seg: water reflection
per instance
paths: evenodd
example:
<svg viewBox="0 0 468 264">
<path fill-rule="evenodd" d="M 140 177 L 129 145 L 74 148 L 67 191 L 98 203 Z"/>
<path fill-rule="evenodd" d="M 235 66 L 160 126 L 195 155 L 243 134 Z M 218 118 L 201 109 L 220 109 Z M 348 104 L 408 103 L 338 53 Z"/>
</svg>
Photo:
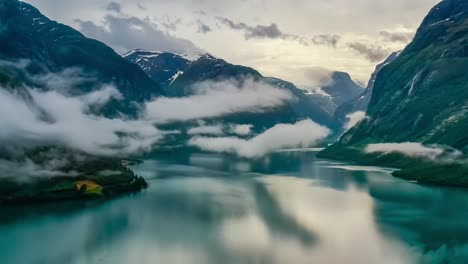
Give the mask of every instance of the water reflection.
<svg viewBox="0 0 468 264">
<path fill-rule="evenodd" d="M 79 263 L 255 263 L 464 263 L 468 258 L 467 192 L 462 190 L 426 187 L 392 178 L 388 171 L 378 168 L 358 167 L 315 159 L 315 153 L 301 152 L 286 152 L 274 154 L 262 160 L 252 161 L 226 156 L 182 153 L 156 157 L 134 168 L 141 174 L 150 179 L 151 187 L 143 193 L 104 203 L 98 202 L 74 203 L 28 207 L 4 208 L 0 210 L 0 249 L 1 263 L 45 263 L 50 264 Z"/>
</svg>

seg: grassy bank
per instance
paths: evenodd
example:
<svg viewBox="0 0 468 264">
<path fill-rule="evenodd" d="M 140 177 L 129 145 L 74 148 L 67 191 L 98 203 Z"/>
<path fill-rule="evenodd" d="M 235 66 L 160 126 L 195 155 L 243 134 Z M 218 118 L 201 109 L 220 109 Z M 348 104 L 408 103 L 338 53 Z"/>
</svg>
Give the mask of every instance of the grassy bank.
<svg viewBox="0 0 468 264">
<path fill-rule="evenodd" d="M 401 169 L 393 172 L 393 176 L 411 181 L 415 181 L 419 183 L 426 184 L 448 186 L 468 188 L 468 165 L 462 161 L 440 162 L 430 161 L 426 159 L 418 158 L 413 158 L 400 154 L 394 153 L 382 155 L 383 154 L 367 154 L 362 151 L 362 148 L 356 147 L 350 147 L 339 144 L 335 144 L 318 153 L 319 158 L 350 162 L 363 165 L 389 167 Z"/>
</svg>

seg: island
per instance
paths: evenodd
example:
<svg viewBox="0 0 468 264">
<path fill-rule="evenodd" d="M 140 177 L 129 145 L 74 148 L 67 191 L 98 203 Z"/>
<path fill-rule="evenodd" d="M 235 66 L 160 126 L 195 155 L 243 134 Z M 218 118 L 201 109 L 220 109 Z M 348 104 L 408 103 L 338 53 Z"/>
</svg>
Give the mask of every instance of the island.
<svg viewBox="0 0 468 264">
<path fill-rule="evenodd" d="M 127 164 L 134 164 L 138 161 L 105 158 L 87 160 L 83 162 L 71 164 L 64 170 L 64 176 L 36 177 L 20 178 L 8 177 L 0 178 L 0 205 L 12 205 L 77 200 L 100 199 L 105 199 L 131 193 L 135 193 L 147 188 L 148 184 L 144 178 L 135 174 Z M 70 176 L 70 172 L 74 172 Z"/>
</svg>

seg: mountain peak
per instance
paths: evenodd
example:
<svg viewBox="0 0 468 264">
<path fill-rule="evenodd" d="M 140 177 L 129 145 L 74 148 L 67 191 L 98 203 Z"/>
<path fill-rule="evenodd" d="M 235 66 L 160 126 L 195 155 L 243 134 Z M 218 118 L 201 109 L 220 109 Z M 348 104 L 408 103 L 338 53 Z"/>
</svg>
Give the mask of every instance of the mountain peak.
<svg viewBox="0 0 468 264">
<path fill-rule="evenodd" d="M 444 0 L 431 9 L 429 13 L 422 23 L 421 28 L 424 28 L 441 24 L 449 22 L 453 22 L 453 21 L 461 18 L 461 16 L 466 16 L 468 11 L 468 1 L 464 0 Z"/>
</svg>

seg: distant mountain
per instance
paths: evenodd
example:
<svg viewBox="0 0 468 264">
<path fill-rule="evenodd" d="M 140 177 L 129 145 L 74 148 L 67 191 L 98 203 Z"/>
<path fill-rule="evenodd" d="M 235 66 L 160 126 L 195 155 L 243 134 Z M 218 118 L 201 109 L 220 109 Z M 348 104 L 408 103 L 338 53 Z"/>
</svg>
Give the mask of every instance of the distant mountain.
<svg viewBox="0 0 468 264">
<path fill-rule="evenodd" d="M 356 98 L 364 92 L 364 88 L 354 82 L 349 74 L 344 72 L 333 72 L 330 77 L 330 78 L 322 87 L 318 87 L 312 92 L 307 93 L 311 101 L 319 105 L 326 110 L 329 114 L 333 116 L 339 107 L 348 102 Z"/>
<path fill-rule="evenodd" d="M 152 79 L 163 87 L 168 92 L 170 86 L 177 77 L 185 72 L 190 66 L 192 62 L 200 57 L 202 55 L 194 55 L 190 56 L 165 52 L 153 51 L 155 52 L 139 49 L 126 53 L 123 57 L 129 61 L 140 66 L 143 71 Z"/>
<path fill-rule="evenodd" d="M 352 81 L 351 77 L 348 73 L 342 72 L 333 72 L 331 78 L 331 83 L 322 87 L 322 90 L 333 97 L 336 104 L 339 105 L 354 98 L 363 92 L 363 88 Z"/>
<path fill-rule="evenodd" d="M 51 71 L 56 72 L 72 67 L 78 67 L 86 74 L 93 77 L 96 83 L 113 83 L 128 101 L 142 101 L 165 93 L 163 89 L 153 81 L 137 66 L 128 62 L 103 43 L 86 37 L 79 32 L 68 26 L 52 21 L 42 14 L 34 7 L 26 3 L 15 0 L 2 0 L 0 4 L 0 60 L 8 60 L 27 59 L 33 62 L 34 67 L 30 67 L 31 73 L 38 73 Z M 94 89 L 93 83 L 89 83 L 81 88 L 85 90 Z"/>
<path fill-rule="evenodd" d="M 209 54 L 200 54 L 184 55 L 158 51 L 147 51 L 139 49 L 128 52 L 122 57 L 138 65 L 155 81 L 161 85 L 169 96 L 179 97 L 189 95 L 193 93 L 192 87 L 196 82 L 250 78 L 268 83 L 275 87 L 286 89 L 292 93 L 298 100 L 290 105 L 291 110 L 294 115 L 291 120 L 303 118 L 311 118 L 315 121 L 333 128 L 337 128 L 342 125 L 334 122 L 332 117 L 338 107 L 345 102 L 355 98 L 362 93 L 364 89 L 353 81 L 348 73 L 340 72 L 335 72 L 331 74 L 330 81 L 322 87 L 318 87 L 319 91 L 316 93 L 301 89 L 297 87 L 292 83 L 273 77 L 264 77 L 259 72 L 252 68 L 229 63 L 222 59 L 217 58 Z"/>
<path fill-rule="evenodd" d="M 124 55 L 124 58 L 139 65 L 150 77 L 166 89 L 166 93 L 170 96 L 177 97 L 186 96 L 194 93 L 193 86 L 194 84 L 205 81 L 242 80 L 248 78 L 265 82 L 273 86 L 281 89 L 285 89 L 292 93 L 296 98 L 294 102 L 287 106 L 274 112 L 262 114 L 256 113 L 250 113 L 238 114 L 234 117 L 228 117 L 224 119 L 234 122 L 247 122 L 254 121 L 258 127 L 268 127 L 281 122 L 293 122 L 299 119 L 310 118 L 323 125 L 333 128 L 337 127 L 332 120 L 332 116 L 300 89 L 291 83 L 280 79 L 262 76 L 259 72 L 252 68 L 239 65 L 235 65 L 213 56 L 209 54 L 183 55 L 164 52 L 152 52 L 141 50 L 135 50 Z"/>
<path fill-rule="evenodd" d="M 365 90 L 358 96 L 346 101 L 337 108 L 335 114 L 334 113 L 335 118 L 338 122 L 342 123 L 346 122 L 346 116 L 351 113 L 359 111 L 366 111 L 369 104 L 372 96 L 375 83 L 377 76 L 382 69 L 389 64 L 395 60 L 401 53 L 401 51 L 394 52 L 382 63 L 377 65 L 375 70 L 372 74 L 367 86 Z"/>
<path fill-rule="evenodd" d="M 331 157 L 343 159 L 375 161 L 359 151 L 368 144 L 386 142 L 419 142 L 423 144 L 440 144 L 450 146 L 466 154 L 468 142 L 468 26 L 468 0 L 444 0 L 434 7 L 429 13 L 420 26 L 413 41 L 408 45 L 398 58 L 383 68 L 377 76 L 367 114 L 368 118 L 357 125 L 342 136 L 338 143 L 321 153 L 322 157 Z M 386 160 L 387 165 L 399 165 L 392 160 Z M 459 175 L 468 171 L 459 170 L 453 175 Z M 417 179 L 421 181 L 430 181 L 427 179 Z"/>
</svg>

